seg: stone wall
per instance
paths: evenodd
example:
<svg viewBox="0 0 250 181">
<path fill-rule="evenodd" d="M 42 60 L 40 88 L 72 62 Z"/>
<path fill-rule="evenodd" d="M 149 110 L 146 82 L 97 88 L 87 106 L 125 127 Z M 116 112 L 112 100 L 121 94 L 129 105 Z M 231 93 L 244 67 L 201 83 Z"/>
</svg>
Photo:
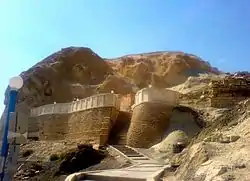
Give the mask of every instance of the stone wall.
<svg viewBox="0 0 250 181">
<path fill-rule="evenodd" d="M 62 115 L 45 115 L 37 117 L 37 123 L 39 128 L 39 132 L 38 137 L 39 135 L 39 140 L 61 140 L 65 139 L 66 135 L 68 132 L 67 122 L 70 116 L 69 114 L 66 114 Z"/>
<path fill-rule="evenodd" d="M 39 139 L 42 140 L 73 140 L 79 143 L 89 143 L 104 144 L 107 142 L 110 130 L 115 122 L 118 113 L 116 109 L 112 107 L 108 107 L 104 108 L 97 108 L 69 114 L 45 115 L 38 117 L 39 125 Z"/>
<path fill-rule="evenodd" d="M 28 120 L 28 138 L 35 138 L 39 136 L 39 125 L 38 125 L 39 123 L 38 118 L 29 117 Z"/>
<path fill-rule="evenodd" d="M 150 88 L 145 88 L 138 91 L 135 96 L 135 103 L 132 107 L 132 108 L 137 105 L 146 102 L 160 102 L 165 104 L 174 105 L 178 104 L 179 96 L 178 92 L 171 90 L 162 88 L 148 87 Z"/>
<path fill-rule="evenodd" d="M 91 140 L 95 142 L 99 142 L 104 143 L 107 141 L 108 134 L 111 128 L 110 119 L 114 122 L 115 118 L 118 114 L 117 110 L 121 109 L 120 108 L 120 101 L 117 95 L 112 93 L 107 93 L 103 94 L 99 94 L 83 99 L 68 103 L 59 103 L 46 105 L 31 109 L 30 114 L 30 119 L 28 125 L 28 138 L 37 137 L 42 140 L 51 140 L 68 139 Z"/>
<path fill-rule="evenodd" d="M 108 139 L 109 135 L 111 129 L 115 123 L 116 118 L 118 114 L 117 110 L 114 108 L 111 107 L 107 108 L 98 108 L 86 111 L 80 112 L 76 114 L 72 114 L 68 121 L 68 133 L 66 137 L 66 139 L 68 139 L 81 140 L 81 142 L 91 142 L 102 145 L 106 143 Z"/>
<path fill-rule="evenodd" d="M 127 136 L 127 143 L 128 145 L 133 147 L 148 148 L 161 141 L 164 136 L 164 134 L 169 125 L 169 120 L 171 113 L 174 107 L 167 104 L 160 103 L 146 102 L 145 102 L 134 107 L 130 125 Z"/>
<path fill-rule="evenodd" d="M 234 106 L 238 102 L 243 100 L 250 96 L 250 78 L 249 78 L 228 77 L 220 81 L 212 81 L 209 86 L 209 102 L 211 107 L 215 107 L 219 108 L 228 107 Z"/>
</svg>

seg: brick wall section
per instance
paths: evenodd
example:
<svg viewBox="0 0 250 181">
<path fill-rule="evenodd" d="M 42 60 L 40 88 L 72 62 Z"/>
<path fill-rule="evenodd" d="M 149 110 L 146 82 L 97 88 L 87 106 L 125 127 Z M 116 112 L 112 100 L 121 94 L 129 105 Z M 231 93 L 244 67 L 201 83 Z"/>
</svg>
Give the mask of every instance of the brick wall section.
<svg viewBox="0 0 250 181">
<path fill-rule="evenodd" d="M 238 103 L 239 102 L 246 99 L 246 97 L 236 97 L 223 95 L 219 95 L 221 96 L 215 97 L 210 99 L 210 103 L 209 101 L 211 107 L 221 108 L 232 107 Z"/>
<path fill-rule="evenodd" d="M 28 120 L 28 132 L 38 132 L 39 130 L 38 119 L 33 117 L 29 117 Z"/>
<path fill-rule="evenodd" d="M 93 142 L 99 144 L 105 144 L 108 139 L 109 135 L 109 133 L 116 119 L 118 112 L 114 109 L 116 108 L 101 108 L 93 109 L 72 114 L 73 115 L 69 118 L 68 125 L 68 133 L 66 139 L 80 139 L 83 141 L 89 142 Z"/>
<path fill-rule="evenodd" d="M 134 108 L 130 125 L 127 136 L 127 143 L 128 145 L 133 147 L 148 148 L 152 146 L 162 140 L 164 133 L 167 128 L 169 124 L 169 120 L 173 107 L 169 106 L 165 104 L 158 103 L 154 103 L 150 102 L 152 103 L 143 103 L 138 105 Z"/>
<path fill-rule="evenodd" d="M 39 127 L 39 139 L 42 140 L 61 140 L 65 139 L 66 135 L 68 132 L 68 127 L 67 122 L 70 116 L 71 115 L 65 114 L 61 114 L 63 115 L 47 115 L 39 116 L 37 119 Z"/>
<path fill-rule="evenodd" d="M 109 135 L 110 130 L 115 122 L 118 113 L 115 108 L 111 107 L 104 108 L 97 108 L 83 111 L 70 114 L 50 115 L 39 116 L 39 139 L 42 140 L 74 140 L 80 143 L 94 143 L 103 145 L 107 142 Z"/>
<path fill-rule="evenodd" d="M 248 78 L 247 78 L 228 77 L 220 81 L 213 81 L 210 83 L 209 92 L 209 102 L 211 107 L 215 107 L 219 108 L 228 107 L 234 106 L 238 102 L 243 100 L 250 96 L 250 79 Z"/>
</svg>

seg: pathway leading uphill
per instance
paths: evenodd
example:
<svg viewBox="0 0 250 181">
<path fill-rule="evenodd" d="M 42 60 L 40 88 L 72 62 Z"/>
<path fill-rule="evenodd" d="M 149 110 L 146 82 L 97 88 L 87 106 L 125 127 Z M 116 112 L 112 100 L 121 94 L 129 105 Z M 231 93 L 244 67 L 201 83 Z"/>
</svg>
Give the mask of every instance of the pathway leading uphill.
<svg viewBox="0 0 250 181">
<path fill-rule="evenodd" d="M 160 177 L 164 171 L 170 165 L 164 165 L 164 164 L 150 158 L 141 153 L 137 150 L 128 146 L 124 145 L 112 145 L 114 146 L 109 146 L 109 149 L 118 153 L 122 156 L 127 158 L 132 164 L 132 166 L 126 168 L 96 171 L 86 172 L 82 173 L 78 173 L 72 174 L 67 177 L 65 181 L 71 181 L 82 180 L 80 181 L 88 180 L 92 180 L 125 181 L 154 181 L 159 180 Z"/>
</svg>

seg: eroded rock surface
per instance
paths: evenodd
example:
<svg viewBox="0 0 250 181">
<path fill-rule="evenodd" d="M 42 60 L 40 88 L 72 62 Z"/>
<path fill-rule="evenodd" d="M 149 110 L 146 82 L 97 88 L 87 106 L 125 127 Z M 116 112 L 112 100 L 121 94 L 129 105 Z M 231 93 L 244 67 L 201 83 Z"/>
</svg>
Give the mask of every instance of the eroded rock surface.
<svg viewBox="0 0 250 181">
<path fill-rule="evenodd" d="M 19 99 L 19 104 L 18 109 L 23 111 L 28 108 L 35 107 L 55 102 L 67 102 L 72 101 L 75 97 L 84 98 L 100 92 L 109 92 L 113 89 L 116 93 L 125 94 L 134 92 L 140 88 L 146 87 L 150 84 L 160 87 L 168 87 L 182 83 L 190 76 L 197 76 L 201 73 L 217 74 L 221 73 L 216 69 L 211 67 L 208 63 L 193 55 L 186 54 L 182 52 L 163 52 L 149 53 L 126 56 L 114 59 L 104 59 L 99 56 L 90 49 L 82 47 L 67 47 L 49 56 L 26 71 L 21 73 L 24 80 L 24 87 L 20 90 Z"/>
</svg>

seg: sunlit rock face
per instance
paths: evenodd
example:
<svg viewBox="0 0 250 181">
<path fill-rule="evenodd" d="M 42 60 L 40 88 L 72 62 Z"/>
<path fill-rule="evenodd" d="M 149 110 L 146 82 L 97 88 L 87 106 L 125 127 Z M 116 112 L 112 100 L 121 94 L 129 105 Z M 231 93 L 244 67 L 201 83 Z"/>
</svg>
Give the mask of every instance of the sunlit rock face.
<svg viewBox="0 0 250 181">
<path fill-rule="evenodd" d="M 134 92 L 151 84 L 156 87 L 164 88 L 184 82 L 190 76 L 195 76 L 201 73 L 206 73 L 219 74 L 220 72 L 198 57 L 194 55 L 188 54 L 181 52 L 156 52 L 125 56 L 113 59 L 105 59 L 99 56 L 89 48 L 83 47 L 68 47 L 54 53 L 27 70 L 20 74 L 24 80 L 24 87 L 19 91 L 18 104 L 22 103 L 22 107 L 35 107 L 55 102 L 67 102 L 72 101 L 75 97 L 84 98 L 92 95 L 96 93 L 110 92 L 112 89 L 115 93 L 126 94 Z"/>
</svg>

